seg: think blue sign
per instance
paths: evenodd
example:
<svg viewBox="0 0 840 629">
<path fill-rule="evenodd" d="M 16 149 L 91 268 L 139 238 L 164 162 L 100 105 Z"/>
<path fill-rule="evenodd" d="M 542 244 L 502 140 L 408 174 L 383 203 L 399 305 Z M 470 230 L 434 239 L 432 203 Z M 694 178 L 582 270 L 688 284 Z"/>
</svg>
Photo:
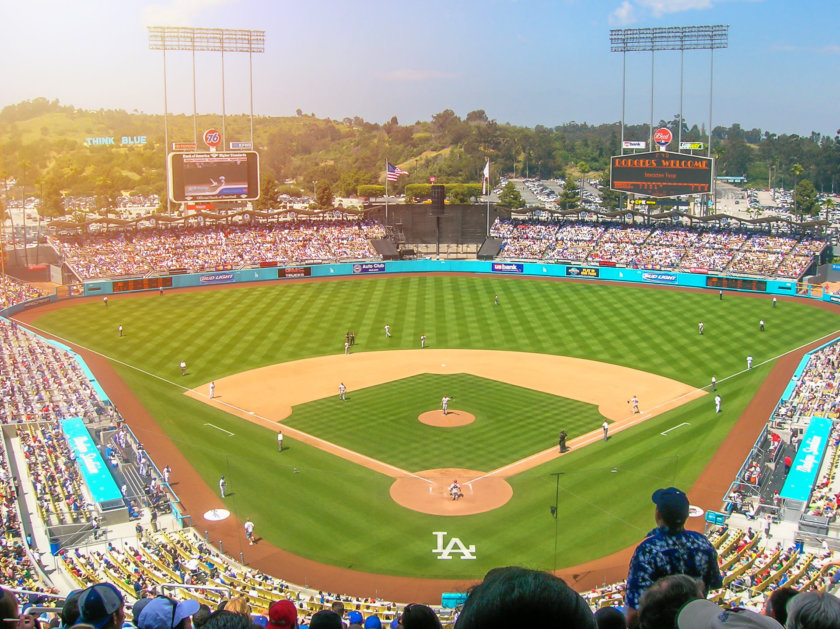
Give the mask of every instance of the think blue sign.
<svg viewBox="0 0 840 629">
<path fill-rule="evenodd" d="M 111 146 L 122 145 L 120 146 L 142 145 L 146 144 L 147 140 L 146 136 L 122 136 L 118 138 L 111 136 L 109 137 L 86 137 L 86 144 L 89 146 L 97 146 L 102 145 Z"/>
<path fill-rule="evenodd" d="M 804 435 L 790 471 L 780 494 L 782 498 L 804 502 L 808 501 L 818 474 L 827 446 L 833 425 L 832 420 L 820 417 L 813 417 Z"/>
<path fill-rule="evenodd" d="M 61 426 L 68 443 L 74 454 L 80 471 L 94 501 L 98 503 L 106 503 L 110 501 L 122 501 L 122 495 L 81 418 L 72 418 L 61 421 Z"/>
</svg>

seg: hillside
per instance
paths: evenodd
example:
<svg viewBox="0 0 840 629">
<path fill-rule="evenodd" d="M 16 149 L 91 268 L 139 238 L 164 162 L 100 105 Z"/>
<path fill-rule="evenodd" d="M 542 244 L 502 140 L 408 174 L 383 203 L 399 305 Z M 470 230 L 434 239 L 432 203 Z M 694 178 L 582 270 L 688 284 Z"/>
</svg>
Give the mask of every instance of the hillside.
<svg viewBox="0 0 840 629">
<path fill-rule="evenodd" d="M 552 128 L 537 125 L 534 129 L 501 124 L 487 118 L 483 110 L 472 111 L 463 119 L 446 109 L 428 120 L 401 125 L 395 116 L 386 124 L 369 123 L 359 118 L 321 119 L 300 112 L 294 117 L 254 117 L 254 146 L 260 153 L 263 174 L 278 181 L 293 180 L 306 191 L 316 182 L 328 182 L 336 195 L 355 196 L 358 185 L 382 183 L 386 158 L 411 174 L 390 187 L 399 194 L 407 183 L 425 183 L 432 174 L 441 182 L 479 182 L 486 157 L 491 160 L 494 181 L 500 174 L 544 178 L 562 177 L 568 172 L 597 174 L 608 167 L 610 155 L 619 153 L 620 127 L 616 124 L 593 126 L 572 122 Z M 41 98 L 5 107 L 0 113 L 0 174 L 9 185 L 25 183 L 28 195 L 44 194 L 44 215 L 57 214 L 63 197 L 96 195 L 104 200 L 98 205 L 105 207 L 119 194 L 162 195 L 164 188 L 164 116 L 113 110 L 85 111 Z M 840 173 L 840 142 L 837 137 L 778 135 L 756 129 L 747 131 L 736 125 L 714 128 L 713 155 L 718 158 L 718 174 L 748 175 L 752 184 L 766 188 L 769 168 L 774 170 L 774 185 L 792 186 L 796 179 L 809 178 L 817 188 L 829 190 Z M 170 142 L 192 142 L 194 137 L 193 116 L 171 115 L 168 119 Z M 242 114 L 226 117 L 227 141 L 250 141 L 250 120 Z M 199 115 L 196 122 L 199 140 L 204 128 L 222 128 L 220 115 Z M 684 124 L 683 141 L 706 141 L 704 128 Z M 649 135 L 647 125 L 627 126 L 624 137 L 643 140 Z M 87 138 L 114 138 L 114 144 L 88 145 Z M 680 120 L 659 121 L 676 132 Z M 120 144 L 124 136 L 135 144 Z"/>
</svg>

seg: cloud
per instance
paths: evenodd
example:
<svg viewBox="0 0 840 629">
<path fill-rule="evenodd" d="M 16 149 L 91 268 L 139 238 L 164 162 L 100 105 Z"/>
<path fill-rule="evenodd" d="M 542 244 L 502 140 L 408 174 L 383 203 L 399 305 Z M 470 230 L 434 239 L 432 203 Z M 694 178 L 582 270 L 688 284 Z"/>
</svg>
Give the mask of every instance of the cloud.
<svg viewBox="0 0 840 629">
<path fill-rule="evenodd" d="M 840 45 L 836 44 L 831 44 L 820 47 L 804 46 L 800 46 L 788 44 L 775 44 L 770 47 L 770 50 L 778 52 L 802 52 L 810 54 L 817 54 L 840 55 Z"/>
<path fill-rule="evenodd" d="M 670 13 L 679 13 L 684 11 L 708 9 L 712 7 L 713 3 L 712 0 L 637 0 L 639 5 L 650 10 L 655 18 Z"/>
<path fill-rule="evenodd" d="M 144 8 L 143 15 L 145 24 L 149 26 L 192 26 L 197 16 L 206 9 L 232 3 L 237 0 L 170 0 L 169 4 L 153 4 Z"/>
<path fill-rule="evenodd" d="M 419 70 L 404 68 L 386 72 L 377 73 L 378 78 L 390 81 L 401 82 L 419 82 L 437 79 L 449 79 L 458 78 L 459 74 L 443 72 L 434 70 Z"/>
<path fill-rule="evenodd" d="M 636 21 L 635 12 L 635 8 L 629 0 L 624 0 L 621 5 L 614 10 L 608 17 L 608 21 L 611 26 L 622 26 L 630 24 Z"/>
</svg>

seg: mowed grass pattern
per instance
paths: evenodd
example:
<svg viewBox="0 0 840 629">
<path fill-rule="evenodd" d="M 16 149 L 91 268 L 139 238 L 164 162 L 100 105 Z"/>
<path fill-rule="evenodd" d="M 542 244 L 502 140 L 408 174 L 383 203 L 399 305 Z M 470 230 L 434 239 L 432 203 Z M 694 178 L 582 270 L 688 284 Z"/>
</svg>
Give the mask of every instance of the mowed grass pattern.
<svg viewBox="0 0 840 629">
<path fill-rule="evenodd" d="M 256 284 L 221 290 L 147 295 L 129 299 L 113 296 L 107 309 L 97 300 L 40 316 L 37 326 L 113 358 L 121 375 L 213 489 L 223 473 L 233 494 L 225 504 L 241 518 L 252 517 L 265 540 L 312 559 L 361 570 L 418 577 L 478 578 L 492 567 L 516 563 L 544 569 L 574 565 L 638 542 L 652 526 L 649 493 L 664 485 L 690 487 L 762 382 L 775 357 L 839 329 L 838 315 L 803 303 L 780 302 L 774 310 L 769 298 L 727 294 L 722 302 L 715 292 L 676 292 L 641 286 L 601 285 L 505 277 L 428 275 L 364 278 L 325 282 Z M 400 508 L 389 499 L 390 479 L 287 438 L 289 450 L 278 455 L 273 433 L 182 395 L 183 390 L 234 373 L 273 363 L 343 352 L 344 333 L 356 332 L 356 352 L 419 348 L 419 335 L 426 333 L 429 347 L 513 350 L 574 356 L 646 370 L 703 388 L 716 374 L 725 410 L 718 416 L 708 395 L 611 438 L 511 478 L 515 498 L 501 509 L 473 516 L 441 519 Z M 439 529 L 478 547 L 475 561 L 438 561 L 432 551 Z M 400 432 L 387 440 L 361 418 L 344 430 L 364 435 L 378 451 L 398 447 L 401 439 L 420 451 L 426 444 Z M 497 434 L 510 426 L 502 425 L 471 440 L 467 450 L 508 453 L 508 442 Z M 560 473 L 559 553 L 553 557 L 555 523 L 547 511 L 555 497 L 555 473 Z M 417 409 L 393 397 L 388 410 L 416 414 L 440 403 L 438 390 Z M 559 410 L 556 417 L 546 412 L 551 445 L 561 427 L 569 429 Z M 504 394 L 514 406 L 519 394 L 513 387 Z M 233 438 L 206 426 L 207 422 L 234 433 Z M 177 363 L 188 362 L 188 375 L 181 378 Z M 755 368 L 746 373 L 746 355 L 753 355 Z M 391 324 L 393 338 L 385 339 L 384 324 Z M 705 322 L 705 335 L 697 335 L 697 321 Z M 765 319 L 766 333 L 758 332 L 758 320 Z M 467 392 L 458 388 L 455 407 Z M 349 391 L 354 406 L 361 391 Z M 500 306 L 493 306 L 493 294 L 500 294 Z M 686 424 L 662 437 L 661 431 Z M 122 323 L 126 337 L 117 337 Z"/>
<path fill-rule="evenodd" d="M 604 420 L 595 406 L 467 374 L 440 375 L 425 374 L 348 393 L 343 403 L 337 396 L 298 406 L 284 424 L 411 472 L 431 469 L 455 467 L 484 471 L 490 471 L 556 445 L 559 431 L 564 428 L 571 438 L 599 427 Z M 472 424 L 447 428 L 429 426 L 418 421 L 418 412 L 440 409 L 440 399 L 444 393 L 451 395 L 450 413 L 469 412 L 476 418 Z"/>
</svg>

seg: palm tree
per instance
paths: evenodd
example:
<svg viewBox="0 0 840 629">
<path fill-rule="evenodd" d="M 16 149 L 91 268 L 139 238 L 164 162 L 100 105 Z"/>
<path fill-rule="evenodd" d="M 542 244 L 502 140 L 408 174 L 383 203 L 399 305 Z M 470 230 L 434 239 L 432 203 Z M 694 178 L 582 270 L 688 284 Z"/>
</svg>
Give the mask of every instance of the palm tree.
<svg viewBox="0 0 840 629">
<path fill-rule="evenodd" d="M 26 199 L 25 195 L 26 175 L 26 171 L 31 165 L 28 160 L 24 159 L 19 162 L 19 167 L 22 171 L 21 186 L 21 204 L 23 216 L 22 220 L 23 222 L 23 239 L 24 261 L 26 266 L 28 266 L 27 236 L 26 229 L 26 210 L 25 203 Z"/>
<path fill-rule="evenodd" d="M 12 244 L 14 241 L 14 223 L 9 204 L 8 181 L 10 177 L 8 171 L 4 170 L 0 170 L 0 178 L 2 178 L 4 189 L 4 195 L 2 211 L 0 214 L 0 231 L 5 228 L 5 223 L 7 219 L 11 224 Z M 1 256 L 5 251 L 0 251 Z"/>
<path fill-rule="evenodd" d="M 803 173 L 804 169 L 799 163 L 795 163 L 790 167 L 790 171 L 794 178 L 793 196 L 794 202 L 794 215 L 797 215 L 796 189 L 798 182 L 798 177 Z"/>
</svg>

